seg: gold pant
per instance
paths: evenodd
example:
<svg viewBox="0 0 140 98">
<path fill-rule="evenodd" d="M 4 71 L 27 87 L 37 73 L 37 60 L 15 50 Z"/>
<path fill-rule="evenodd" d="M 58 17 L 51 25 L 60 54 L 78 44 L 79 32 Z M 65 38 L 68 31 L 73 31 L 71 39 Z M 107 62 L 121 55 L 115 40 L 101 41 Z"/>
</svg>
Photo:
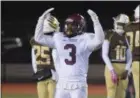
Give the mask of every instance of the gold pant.
<svg viewBox="0 0 140 98">
<path fill-rule="evenodd" d="M 55 89 L 55 85 L 56 85 L 55 81 L 50 78 L 51 79 L 48 79 L 41 81 L 38 82 L 37 85 L 38 98 L 54 98 Z"/>
<path fill-rule="evenodd" d="M 104 72 L 105 76 L 105 77 L 107 92 L 107 97 L 110 98 L 125 98 L 126 91 L 128 83 L 128 79 L 123 80 L 119 80 L 118 84 L 114 84 L 112 81 L 111 76 L 111 74 L 108 68 L 107 69 L 107 65 L 105 68 L 105 74 Z M 120 63 L 113 63 L 112 65 L 114 69 L 118 75 L 119 77 L 125 70 L 125 68 L 126 64 Z"/>
<path fill-rule="evenodd" d="M 139 93 L 140 86 L 139 83 L 140 85 L 140 81 L 139 78 L 140 80 L 140 75 L 139 71 L 140 61 L 133 61 L 132 66 L 132 71 L 134 84 L 136 94 L 136 98 L 140 98 L 139 95 L 140 91 Z"/>
</svg>

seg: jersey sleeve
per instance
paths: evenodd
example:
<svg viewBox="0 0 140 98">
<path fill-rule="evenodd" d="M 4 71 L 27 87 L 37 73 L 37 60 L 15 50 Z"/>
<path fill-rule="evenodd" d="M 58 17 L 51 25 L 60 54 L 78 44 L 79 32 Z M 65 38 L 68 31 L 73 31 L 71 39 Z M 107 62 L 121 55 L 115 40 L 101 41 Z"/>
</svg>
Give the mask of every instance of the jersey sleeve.
<svg viewBox="0 0 140 98">
<path fill-rule="evenodd" d="M 126 52 L 126 56 L 127 60 L 125 69 L 128 70 L 132 69 L 131 68 L 132 60 L 132 54 L 130 48 L 128 48 Z"/>
<path fill-rule="evenodd" d="M 108 40 L 104 40 L 104 42 L 102 46 L 102 57 L 105 63 L 109 70 L 113 70 L 113 67 L 108 55 L 109 55 L 109 48 L 110 44 Z"/>
<path fill-rule="evenodd" d="M 127 37 L 125 37 L 127 46 L 128 47 L 126 51 L 126 59 L 127 57 L 126 61 L 126 65 L 125 69 L 128 70 L 132 69 L 131 68 L 132 60 L 132 54 L 129 44 Z"/>
<path fill-rule="evenodd" d="M 93 51 L 99 49 L 99 46 L 100 48 L 103 42 L 105 37 L 103 29 L 100 23 L 101 22 L 96 22 L 98 23 L 93 23 L 94 32 L 95 32 L 94 36 L 92 35 L 89 36 L 87 42 L 87 46 L 89 51 Z"/>
<path fill-rule="evenodd" d="M 86 44 L 87 48 L 89 51 L 93 51 L 98 49 L 102 46 L 100 45 L 96 45 L 99 43 L 97 42 L 96 41 L 95 36 L 92 32 L 91 34 L 89 34 L 85 37 L 86 39 Z"/>
<path fill-rule="evenodd" d="M 44 19 L 40 18 L 39 19 L 35 29 L 35 33 L 34 37 L 35 41 L 39 43 L 40 44 L 45 46 L 46 45 L 51 48 L 55 48 L 55 43 L 52 35 L 44 35 L 43 30 L 43 25 Z"/>
</svg>

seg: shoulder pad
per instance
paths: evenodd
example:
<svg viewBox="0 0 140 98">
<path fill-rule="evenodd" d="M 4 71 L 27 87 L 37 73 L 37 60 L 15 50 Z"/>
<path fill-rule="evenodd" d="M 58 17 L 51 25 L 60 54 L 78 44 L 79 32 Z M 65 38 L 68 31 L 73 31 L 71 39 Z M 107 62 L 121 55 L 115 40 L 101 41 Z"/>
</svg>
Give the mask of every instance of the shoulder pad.
<svg viewBox="0 0 140 98">
<path fill-rule="evenodd" d="M 105 34 L 105 39 L 109 40 L 110 41 L 114 33 L 115 32 L 111 29 L 110 29 L 106 31 Z"/>
</svg>

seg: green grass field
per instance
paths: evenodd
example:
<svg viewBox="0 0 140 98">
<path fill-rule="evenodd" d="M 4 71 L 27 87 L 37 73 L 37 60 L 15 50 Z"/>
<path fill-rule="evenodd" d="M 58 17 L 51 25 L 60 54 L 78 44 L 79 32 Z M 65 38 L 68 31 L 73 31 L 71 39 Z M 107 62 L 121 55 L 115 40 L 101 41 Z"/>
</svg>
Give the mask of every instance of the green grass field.
<svg viewBox="0 0 140 98">
<path fill-rule="evenodd" d="M 37 98 L 37 95 L 29 94 L 2 94 L 2 98 Z M 105 98 L 105 96 L 99 95 L 91 95 L 87 98 Z"/>
</svg>

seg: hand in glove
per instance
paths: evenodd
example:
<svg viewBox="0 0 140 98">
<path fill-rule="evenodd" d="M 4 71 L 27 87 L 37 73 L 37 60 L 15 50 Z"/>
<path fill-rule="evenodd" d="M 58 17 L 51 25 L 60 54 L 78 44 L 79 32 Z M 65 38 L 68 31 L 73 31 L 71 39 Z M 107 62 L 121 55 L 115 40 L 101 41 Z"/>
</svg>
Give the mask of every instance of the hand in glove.
<svg viewBox="0 0 140 98">
<path fill-rule="evenodd" d="M 59 27 L 60 29 L 59 24 L 59 23 L 57 19 L 53 16 L 52 16 L 50 12 L 51 12 L 55 9 L 53 8 L 51 8 L 47 10 L 40 16 L 41 17 L 38 19 L 43 21 L 43 33 L 47 33 L 59 31 Z"/>
<path fill-rule="evenodd" d="M 120 78 L 123 80 L 125 80 L 128 76 L 128 70 L 126 70 L 121 74 Z"/>
<path fill-rule="evenodd" d="M 98 17 L 96 13 L 90 9 L 88 9 L 87 13 L 89 14 L 91 18 L 94 23 L 97 22 L 99 22 Z"/>
<path fill-rule="evenodd" d="M 50 16 L 50 12 L 51 12 L 55 9 L 53 8 L 49 8 L 51 9 L 47 9 L 40 17 L 41 19 L 45 19 L 46 17 Z"/>
<path fill-rule="evenodd" d="M 109 71 L 111 72 L 111 77 L 112 81 L 114 84 L 118 83 L 118 77 L 115 71 L 113 70 Z"/>
</svg>

